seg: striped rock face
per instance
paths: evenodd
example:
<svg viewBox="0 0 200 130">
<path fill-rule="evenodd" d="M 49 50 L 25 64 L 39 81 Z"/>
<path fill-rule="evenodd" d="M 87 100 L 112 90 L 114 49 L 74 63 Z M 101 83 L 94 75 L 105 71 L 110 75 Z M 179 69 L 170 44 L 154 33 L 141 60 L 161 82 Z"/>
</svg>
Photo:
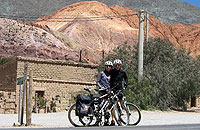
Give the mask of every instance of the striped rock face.
<svg viewBox="0 0 200 130">
<path fill-rule="evenodd" d="M 34 24 L 30 25 L 12 20 L 4 19 L 0 19 L 0 44 L 1 48 L 0 55 L 12 56 L 16 55 L 38 57 L 42 58 L 63 59 L 77 61 L 81 50 L 83 59 L 96 64 L 100 62 L 102 58 L 102 52 L 104 49 L 105 55 L 109 53 L 118 46 L 127 43 L 132 46 L 138 42 L 139 26 L 138 12 L 135 11 L 129 8 L 121 7 L 117 5 L 111 6 L 95 1 L 85 1 L 66 6 L 48 16 L 46 16 L 35 21 Z M 155 37 L 168 38 L 176 47 L 183 46 L 188 52 L 189 50 L 191 56 L 195 57 L 200 55 L 200 24 L 187 25 L 179 24 L 165 24 L 151 15 L 149 18 L 149 37 Z"/>
<path fill-rule="evenodd" d="M 53 35 L 46 31 L 41 28 L 21 22 L 16 21 L 11 19 L 1 18 L 0 21 L 0 55 L 3 56 L 8 57 L 17 56 L 36 57 L 46 59 L 54 59 L 63 60 L 78 61 L 78 56 L 77 52 L 75 52 L 63 43 Z"/>
</svg>

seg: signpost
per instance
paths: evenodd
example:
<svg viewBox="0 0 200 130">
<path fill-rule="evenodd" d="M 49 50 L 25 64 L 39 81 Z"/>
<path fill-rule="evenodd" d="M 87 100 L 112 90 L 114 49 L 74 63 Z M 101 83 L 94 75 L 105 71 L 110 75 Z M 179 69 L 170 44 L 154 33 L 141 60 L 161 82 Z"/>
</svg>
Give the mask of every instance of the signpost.
<svg viewBox="0 0 200 130">
<path fill-rule="evenodd" d="M 24 110 L 25 103 L 26 89 L 26 84 L 27 76 L 28 66 L 28 62 L 24 62 L 24 76 L 23 89 L 23 95 L 22 99 L 21 112 L 21 119 L 20 123 L 22 126 L 23 122 Z"/>
<path fill-rule="evenodd" d="M 24 82 L 24 77 L 20 77 L 18 78 L 17 79 L 17 85 L 19 85 L 19 100 L 18 113 L 18 122 L 20 123 L 22 117 L 21 116 L 21 112 L 22 110 L 21 107 L 22 109 L 21 105 L 22 101 L 21 103 L 22 95 L 22 85 Z"/>
<path fill-rule="evenodd" d="M 17 85 L 22 85 L 24 81 L 24 77 L 21 77 L 17 78 Z"/>
</svg>

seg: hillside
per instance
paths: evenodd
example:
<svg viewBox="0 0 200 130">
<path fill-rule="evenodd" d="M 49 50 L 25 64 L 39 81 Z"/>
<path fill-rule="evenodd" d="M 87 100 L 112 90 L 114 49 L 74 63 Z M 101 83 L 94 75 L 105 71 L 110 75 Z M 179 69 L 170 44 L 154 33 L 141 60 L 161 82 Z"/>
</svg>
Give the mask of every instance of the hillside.
<svg viewBox="0 0 200 130">
<path fill-rule="evenodd" d="M 47 26 L 53 30 L 60 32 L 64 35 L 76 41 L 80 44 L 90 52 L 90 50 L 95 50 L 94 54 L 97 55 L 97 53 L 103 50 L 107 52 L 122 44 L 126 42 L 129 44 L 133 44 L 137 43 L 139 23 L 137 15 L 133 15 L 128 17 L 118 17 L 121 16 L 127 16 L 130 14 L 137 14 L 137 12 L 131 9 L 123 7 L 118 6 L 114 6 L 110 7 L 102 3 L 97 2 L 81 2 L 70 5 L 63 8 L 55 12 L 50 15 L 40 19 L 35 23 L 43 26 Z M 191 51 L 191 55 L 194 56 L 200 55 L 200 51 L 198 49 L 200 45 L 200 28 L 195 26 L 199 26 L 199 24 L 193 25 L 173 24 L 169 25 L 161 22 L 153 16 L 150 16 L 150 37 L 158 37 L 167 38 L 177 46 L 182 46 L 189 51 Z M 70 21 L 66 21 L 66 19 L 60 19 L 63 18 L 68 18 L 70 15 Z M 101 21 L 93 18 L 105 18 Z M 57 22 L 53 20 L 60 20 Z M 113 16 L 111 18 L 107 16 Z"/>
<path fill-rule="evenodd" d="M 127 7 L 137 11 L 142 10 L 144 10 L 148 12 L 152 15 L 156 17 L 160 20 L 165 23 L 171 24 L 179 22 L 183 23 L 188 24 L 200 23 L 200 8 L 189 4 L 181 1 L 175 0 L 102 0 L 105 4 L 112 5 L 118 5 L 123 7 Z"/>
<path fill-rule="evenodd" d="M 136 44 L 138 40 L 139 20 L 138 21 L 137 11 L 131 9 L 126 7 L 122 7 L 117 5 L 111 6 L 95 1 L 91 2 L 87 1 L 72 4 L 54 12 L 47 16 L 39 18 L 33 23 L 26 23 L 4 18 L 0 18 L 0 56 L 29 56 L 33 57 L 57 59 L 73 61 L 79 61 L 79 52 L 82 51 L 82 57 L 88 61 L 97 64 L 102 60 L 102 50 L 107 54 L 116 47 L 125 43 L 132 45 Z M 194 57 L 200 55 L 200 24 L 187 25 L 178 23 L 176 24 L 165 24 L 153 16 L 150 16 L 150 25 L 149 29 L 150 37 L 156 37 L 167 38 L 174 43 L 176 47 L 182 46 Z"/>
<path fill-rule="evenodd" d="M 38 27 L 28 24 L 10 19 L 0 18 L 0 55 L 4 57 L 20 56 L 31 57 L 36 57 L 46 59 L 64 60 L 73 61 L 78 61 L 79 57 L 78 53 L 73 50 L 68 46 L 65 45 L 59 40 L 54 36 L 48 32 Z"/>
<path fill-rule="evenodd" d="M 118 12 L 114 11 L 114 9 L 102 3 L 96 2 L 80 2 L 65 7 L 42 19 L 37 19 L 36 24 L 43 26 L 47 26 L 53 30 L 57 31 L 79 43 L 82 47 L 77 49 L 83 49 L 89 52 L 93 51 L 93 53 L 84 54 L 89 60 L 93 62 L 94 60 L 98 63 L 101 59 L 100 55 L 103 50 L 107 53 L 112 50 L 119 45 L 123 45 L 126 41 L 129 44 L 135 44 L 137 41 L 137 37 L 138 29 L 131 27 L 127 22 L 122 20 L 119 18 L 114 18 L 114 19 L 104 16 L 109 16 L 116 17 L 120 15 Z M 66 19 L 60 19 L 63 17 L 67 18 L 70 16 L 71 21 L 66 21 Z M 59 20 L 59 22 L 51 22 L 55 20 Z M 99 20 L 99 18 L 103 18 L 103 20 Z M 92 57 L 96 57 L 95 59 L 91 58 Z M 137 16 L 134 17 L 137 19 Z"/>
<path fill-rule="evenodd" d="M 123 7 L 127 7 L 132 9 L 135 10 L 139 10 L 143 9 L 146 11 L 150 12 L 153 16 L 157 16 L 157 18 L 163 22 L 168 23 L 176 23 L 176 21 L 183 23 L 190 24 L 199 23 L 200 15 L 200 8 L 194 6 L 177 0 L 96 0 L 98 1 L 106 4 L 110 6 L 118 5 Z M 55 11 L 64 7 L 71 4 L 82 1 L 86 1 L 84 0 L 0 0 L 0 16 L 3 17 L 15 19 L 19 19 L 27 21 L 33 21 L 43 16 L 49 15 Z"/>
</svg>

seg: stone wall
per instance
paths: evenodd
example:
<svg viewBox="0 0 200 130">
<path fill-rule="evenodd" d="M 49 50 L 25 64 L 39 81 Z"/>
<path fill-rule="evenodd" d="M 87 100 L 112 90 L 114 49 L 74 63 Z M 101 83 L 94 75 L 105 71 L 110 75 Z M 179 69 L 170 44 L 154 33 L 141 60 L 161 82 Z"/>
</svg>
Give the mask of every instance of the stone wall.
<svg viewBox="0 0 200 130">
<path fill-rule="evenodd" d="M 200 97 L 197 97 L 196 102 L 196 107 L 200 108 Z"/>
<path fill-rule="evenodd" d="M 47 110 L 51 112 L 63 111 L 69 108 L 69 107 L 73 101 L 74 96 L 81 91 L 83 91 L 83 87 L 96 87 L 96 78 L 97 70 L 95 65 L 91 65 L 83 63 L 76 63 L 63 61 L 45 60 L 33 58 L 18 57 L 3 65 L 0 68 L 0 113 L 17 113 L 19 104 L 19 87 L 16 83 L 16 78 L 23 77 L 24 69 L 24 62 L 28 61 L 28 73 L 27 86 L 29 89 L 29 72 L 32 71 L 33 73 L 33 91 L 32 95 L 35 99 L 35 92 L 44 92 L 44 98 L 48 101 L 46 105 Z M 34 106 L 34 99 L 32 103 Z"/>
<path fill-rule="evenodd" d="M 13 60 L 4 64 L 0 66 L 0 91 L 4 91 L 15 92 L 16 88 L 16 78 L 17 72 L 16 74 L 17 69 L 16 71 L 17 67 L 17 63 L 16 59 L 13 59 Z"/>
<path fill-rule="evenodd" d="M 12 92 L 0 91 L 0 114 L 8 114 L 15 113 L 16 109 L 16 105 L 15 101 L 16 97 L 16 93 L 14 92 Z"/>
<path fill-rule="evenodd" d="M 36 91 L 44 91 L 44 96 L 48 101 L 47 103 L 48 111 L 54 112 L 63 111 L 69 108 L 71 104 L 74 100 L 74 98 L 76 95 L 78 93 L 82 91 L 84 87 L 95 87 L 95 85 L 93 84 L 87 84 L 71 83 L 63 81 L 64 82 L 58 81 L 54 81 L 38 80 L 34 79 L 33 82 L 33 87 L 34 85 L 33 91 L 34 89 L 34 95 Z M 52 107 L 53 103 L 56 106 Z M 33 103 L 34 105 L 34 102 Z"/>
<path fill-rule="evenodd" d="M 96 78 L 97 70 L 95 65 L 91 65 L 82 63 L 71 63 L 63 61 L 44 60 L 40 59 L 30 58 L 18 57 L 17 60 L 17 77 L 21 77 L 23 76 L 24 68 L 24 62 L 27 61 L 28 63 L 28 73 L 31 69 L 33 73 L 33 96 L 34 98 L 36 91 L 40 91 L 44 92 L 44 98 L 48 100 L 47 105 L 48 111 L 63 111 L 66 109 L 68 109 L 72 102 L 74 95 L 79 92 L 82 91 L 84 87 L 95 87 L 96 85 Z M 17 87 L 16 92 L 16 104 L 20 104 L 18 103 L 19 97 L 19 87 Z M 52 107 L 52 103 L 54 103 L 54 107 Z M 26 85 L 29 85 L 28 81 Z M 33 106 L 34 104 L 34 99 L 33 101 Z M 16 113 L 17 111 L 18 107 L 17 109 L 16 107 Z"/>
<path fill-rule="evenodd" d="M 0 113 L 4 113 L 8 114 L 9 113 L 15 113 L 16 107 L 16 101 L 15 103 L 16 95 L 16 77 L 17 73 L 16 72 L 17 64 L 16 59 L 13 59 L 13 60 L 4 64 L 0 66 Z"/>
</svg>

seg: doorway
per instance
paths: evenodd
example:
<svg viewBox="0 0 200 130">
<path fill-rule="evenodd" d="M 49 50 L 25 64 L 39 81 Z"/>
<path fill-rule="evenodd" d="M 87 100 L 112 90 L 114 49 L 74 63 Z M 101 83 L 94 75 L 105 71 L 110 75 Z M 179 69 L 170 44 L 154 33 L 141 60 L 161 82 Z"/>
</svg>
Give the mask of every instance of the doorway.
<svg viewBox="0 0 200 130">
<path fill-rule="evenodd" d="M 191 100 L 191 107 L 197 107 L 196 100 L 197 100 L 196 97 L 192 97 Z"/>
</svg>

